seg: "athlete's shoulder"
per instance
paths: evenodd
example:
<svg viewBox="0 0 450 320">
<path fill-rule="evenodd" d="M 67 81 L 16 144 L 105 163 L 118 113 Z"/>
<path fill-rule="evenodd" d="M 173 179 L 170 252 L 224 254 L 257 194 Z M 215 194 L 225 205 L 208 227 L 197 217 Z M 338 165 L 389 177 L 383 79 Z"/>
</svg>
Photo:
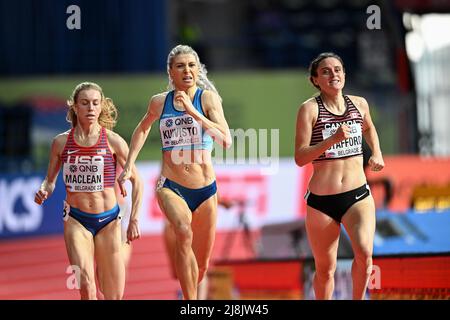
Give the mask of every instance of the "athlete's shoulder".
<svg viewBox="0 0 450 320">
<path fill-rule="evenodd" d="M 105 128 L 106 133 L 108 140 L 111 144 L 120 143 L 126 143 L 124 139 L 117 133 L 109 129 Z"/>
<path fill-rule="evenodd" d="M 315 100 L 315 97 L 312 97 L 300 104 L 298 111 L 297 118 L 297 124 L 300 125 L 300 123 L 314 123 L 317 119 L 318 115 L 318 111 L 317 104 Z"/>
<path fill-rule="evenodd" d="M 202 96 L 202 102 L 207 102 L 205 103 L 211 104 L 220 103 L 221 101 L 221 99 L 218 93 L 211 90 L 205 89 L 203 89 Z"/>
<path fill-rule="evenodd" d="M 53 138 L 52 145 L 52 149 L 58 151 L 56 152 L 61 153 L 63 150 L 66 144 L 70 131 L 71 130 L 67 130 L 67 131 L 61 133 L 57 135 Z"/>
<path fill-rule="evenodd" d="M 106 134 L 109 140 L 109 138 L 116 139 L 121 138 L 121 136 L 117 133 L 107 128 L 105 128 L 105 129 Z"/>
<path fill-rule="evenodd" d="M 150 98 L 149 104 L 160 104 L 164 103 L 164 102 L 166 98 L 169 93 L 169 91 L 164 92 L 158 93 L 154 95 Z"/>
<path fill-rule="evenodd" d="M 67 141 L 69 134 L 71 130 L 67 130 L 67 131 L 61 133 L 57 135 L 53 138 L 53 142 L 59 144 L 63 145 L 64 146 Z"/>
<path fill-rule="evenodd" d="M 209 97 L 219 97 L 218 93 L 215 92 L 211 90 L 207 89 L 201 89 L 203 90 L 202 92 L 202 96 Z"/>
<path fill-rule="evenodd" d="M 156 94 L 151 97 L 149 102 L 148 105 L 148 112 L 156 116 L 157 116 L 161 115 L 167 95 L 169 94 L 168 90 L 167 92 L 164 92 Z"/>
<path fill-rule="evenodd" d="M 316 96 L 312 97 L 308 99 L 301 104 L 301 107 L 305 106 L 306 107 L 317 106 L 316 97 L 314 97 Z"/>
<path fill-rule="evenodd" d="M 315 99 L 315 97 L 312 97 L 300 104 L 299 108 L 299 112 L 313 112 L 317 110 L 317 103 Z"/>
<path fill-rule="evenodd" d="M 364 97 L 360 96 L 352 95 L 347 95 L 348 98 L 355 104 L 357 104 L 357 106 L 368 106 L 368 102 L 367 101 Z"/>
</svg>

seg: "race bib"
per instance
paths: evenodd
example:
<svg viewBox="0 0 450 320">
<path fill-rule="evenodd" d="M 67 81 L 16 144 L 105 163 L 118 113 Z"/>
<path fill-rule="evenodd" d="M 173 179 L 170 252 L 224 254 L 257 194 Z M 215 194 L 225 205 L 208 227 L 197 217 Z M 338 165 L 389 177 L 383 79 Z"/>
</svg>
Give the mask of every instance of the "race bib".
<svg viewBox="0 0 450 320">
<path fill-rule="evenodd" d="M 325 158 L 338 158 L 351 156 L 358 155 L 362 153 L 362 130 L 360 124 L 353 121 L 346 123 L 350 128 L 350 137 L 340 142 L 335 144 L 331 147 L 325 151 Z M 326 125 L 322 132 L 323 140 L 324 140 L 333 135 L 337 130 L 341 124 L 336 124 L 332 124 Z"/>
<path fill-rule="evenodd" d="M 63 177 L 68 191 L 73 192 L 96 192 L 104 190 L 104 160 L 102 156 L 68 156 L 67 161 L 63 167 Z"/>
<path fill-rule="evenodd" d="M 63 204 L 63 221 L 67 221 L 69 218 L 70 206 L 64 199 Z"/>
<path fill-rule="evenodd" d="M 162 141 L 163 147 L 189 146 L 203 143 L 202 142 L 202 127 L 198 122 L 194 120 L 192 116 L 188 115 L 184 115 L 182 116 L 174 117 L 170 117 L 161 119 L 160 126 L 160 130 Z"/>
</svg>

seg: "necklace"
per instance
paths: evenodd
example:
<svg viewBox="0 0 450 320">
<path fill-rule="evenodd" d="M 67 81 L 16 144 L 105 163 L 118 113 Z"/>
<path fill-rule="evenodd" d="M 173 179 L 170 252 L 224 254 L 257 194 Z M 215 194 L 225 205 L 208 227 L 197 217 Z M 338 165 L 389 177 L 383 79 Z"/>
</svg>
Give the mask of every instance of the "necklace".
<svg viewBox="0 0 450 320">
<path fill-rule="evenodd" d="M 344 105 L 342 109 L 338 102 L 338 105 L 336 106 L 331 106 L 331 108 L 329 104 L 325 102 L 324 98 L 321 95 L 321 99 L 324 106 L 329 112 L 336 113 L 331 111 L 336 111 L 342 113 L 337 115 L 343 115 L 345 112 L 347 108 L 345 101 L 344 100 Z"/>
</svg>

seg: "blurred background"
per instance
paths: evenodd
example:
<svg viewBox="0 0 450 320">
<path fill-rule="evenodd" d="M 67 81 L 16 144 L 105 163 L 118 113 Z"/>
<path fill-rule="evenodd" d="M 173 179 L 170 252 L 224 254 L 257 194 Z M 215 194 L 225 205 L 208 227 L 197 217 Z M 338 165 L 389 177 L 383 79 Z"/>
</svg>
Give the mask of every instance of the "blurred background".
<svg viewBox="0 0 450 320">
<path fill-rule="evenodd" d="M 152 95 L 167 90 L 166 60 L 169 50 L 179 43 L 191 45 L 198 53 L 223 99 L 224 111 L 231 129 L 279 130 L 278 154 L 279 166 L 275 174 L 264 174 L 262 161 L 252 161 L 247 152 L 242 159 L 243 165 L 221 164 L 216 166 L 220 194 L 231 206 L 219 210 L 217 238 L 210 272 L 209 299 L 312 299 L 311 281 L 313 263 L 304 228 L 305 205 L 303 197 L 312 168 L 296 168 L 293 158 L 296 115 L 299 105 L 315 93 L 315 88 L 309 83 L 307 69 L 311 60 L 321 52 L 332 51 L 344 58 L 347 79 L 344 93 L 363 96 L 368 100 L 387 166 L 381 173 L 367 173 L 377 207 L 377 227 L 374 250 L 374 262 L 379 268 L 381 277 L 374 273 L 373 287 L 368 293 L 369 299 L 437 299 L 450 297 L 450 126 L 450 79 L 450 1 L 396 0 L 391 1 L 339 0 L 129 0 L 70 1 L 62 0 L 0 0 L 0 299 L 78 299 L 78 291 L 67 289 L 68 265 L 62 234 L 61 210 L 65 192 L 60 179 L 52 197 L 41 207 L 34 204 L 34 194 L 45 176 L 52 137 L 71 128 L 66 120 L 66 102 L 78 82 L 89 81 L 98 83 L 119 109 L 119 120 L 115 130 L 128 142 Z M 153 129 L 139 157 L 138 168 L 145 182 L 144 201 L 141 216 L 142 239 L 134 243 L 125 292 L 125 299 L 177 299 L 180 295 L 177 281 L 171 278 L 162 237 L 163 219 L 152 191 L 159 172 L 160 149 L 159 132 Z M 340 244 L 335 299 L 351 298 L 351 249 L 343 229 Z"/>
</svg>

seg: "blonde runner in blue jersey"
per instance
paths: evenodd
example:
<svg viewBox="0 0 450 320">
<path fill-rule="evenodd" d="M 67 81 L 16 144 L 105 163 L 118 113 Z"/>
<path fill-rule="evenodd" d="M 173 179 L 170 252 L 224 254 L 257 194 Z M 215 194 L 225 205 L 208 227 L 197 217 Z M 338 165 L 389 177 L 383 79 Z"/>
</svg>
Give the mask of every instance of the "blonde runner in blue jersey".
<svg viewBox="0 0 450 320">
<path fill-rule="evenodd" d="M 164 107 L 159 122 L 160 133 L 163 151 L 176 149 L 189 150 L 195 149 L 212 150 L 213 144 L 213 140 L 210 135 L 203 130 L 201 124 L 199 123 L 185 111 L 179 111 L 173 106 L 174 91 L 170 91 L 167 95 L 164 103 Z M 203 115 L 204 115 L 201 103 L 201 96 L 203 92 L 202 88 L 197 88 L 192 105 Z"/>
</svg>

